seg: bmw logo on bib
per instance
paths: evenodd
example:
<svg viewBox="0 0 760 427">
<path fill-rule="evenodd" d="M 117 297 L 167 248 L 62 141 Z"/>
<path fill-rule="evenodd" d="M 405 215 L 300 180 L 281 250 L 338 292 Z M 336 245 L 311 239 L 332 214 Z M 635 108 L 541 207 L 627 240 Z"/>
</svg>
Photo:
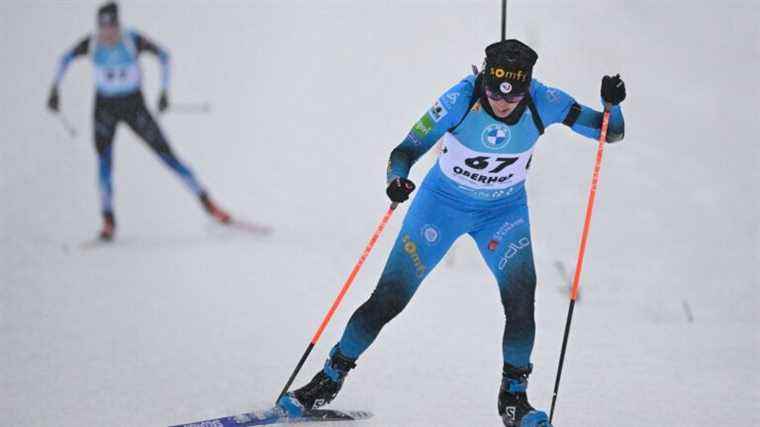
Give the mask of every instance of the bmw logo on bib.
<svg viewBox="0 0 760 427">
<path fill-rule="evenodd" d="M 486 148 L 493 150 L 499 149 L 505 146 L 510 142 L 511 134 L 509 127 L 503 124 L 491 124 L 484 129 L 481 137 L 482 141 Z"/>
</svg>

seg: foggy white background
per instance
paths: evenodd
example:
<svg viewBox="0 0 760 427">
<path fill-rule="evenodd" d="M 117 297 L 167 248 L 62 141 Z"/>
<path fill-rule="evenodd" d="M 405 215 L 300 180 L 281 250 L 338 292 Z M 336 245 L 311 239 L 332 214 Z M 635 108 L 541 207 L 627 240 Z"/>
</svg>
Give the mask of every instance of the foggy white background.
<svg viewBox="0 0 760 427">
<path fill-rule="evenodd" d="M 213 225 L 195 201 L 125 126 L 118 130 L 115 149 L 117 240 L 113 246 L 83 251 L 80 246 L 100 227 L 91 123 L 93 88 L 91 66 L 86 59 L 73 64 L 61 87 L 62 110 L 81 134 L 72 140 L 44 107 L 58 58 L 94 26 L 95 1 L 7 1 L 0 3 L 0 130 L 0 197 L 0 417 L 9 425 L 169 425 L 266 407 L 273 401 L 388 204 L 383 191 L 387 155 L 434 99 L 482 62 L 483 47 L 499 38 L 500 1 L 120 1 L 122 20 L 170 49 L 173 65 L 171 101 L 211 103 L 209 115 L 168 114 L 160 119 L 172 144 L 224 206 L 237 216 L 273 225 L 276 234 L 262 239 Z M 625 141 L 607 147 L 555 422 L 556 426 L 742 426 L 759 424 L 760 375 L 754 362 L 760 354 L 757 320 L 760 253 L 758 74 L 760 67 L 760 3 L 749 1 L 512 1 L 509 10 L 509 34 L 530 43 L 540 55 L 533 75 L 574 95 L 582 103 L 599 108 L 600 76 L 620 72 L 628 85 Z M 500 379 L 503 318 L 497 287 L 468 237 L 463 237 L 421 288 L 405 312 L 388 325 L 351 374 L 332 408 L 372 410 L 367 426 L 497 425 L 496 396 Z M 596 145 L 557 125 L 540 140 L 528 180 L 534 251 L 538 271 L 537 336 L 529 395 L 535 407 L 549 406 L 568 300 L 562 270 L 574 265 Z M 398 211 L 295 384 L 306 382 L 320 367 L 353 310 L 371 294 L 407 206 Z M 156 108 L 158 63 L 147 55 L 142 59 L 146 98 Z M 429 154 L 410 175 L 418 184 L 435 158 Z"/>
</svg>

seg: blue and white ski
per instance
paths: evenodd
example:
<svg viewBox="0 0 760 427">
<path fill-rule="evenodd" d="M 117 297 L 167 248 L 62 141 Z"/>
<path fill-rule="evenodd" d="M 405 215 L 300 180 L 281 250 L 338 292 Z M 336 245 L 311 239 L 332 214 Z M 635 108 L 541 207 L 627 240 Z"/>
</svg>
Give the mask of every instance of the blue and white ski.
<svg viewBox="0 0 760 427">
<path fill-rule="evenodd" d="M 276 424 L 281 423 L 302 423 L 319 422 L 352 421 L 362 420 L 371 418 L 373 414 L 367 411 L 344 411 L 324 409 L 314 409 L 299 417 L 289 417 L 281 408 L 272 408 L 272 409 L 256 411 L 230 416 L 185 424 L 176 425 L 170 427 L 243 427 Z"/>
</svg>

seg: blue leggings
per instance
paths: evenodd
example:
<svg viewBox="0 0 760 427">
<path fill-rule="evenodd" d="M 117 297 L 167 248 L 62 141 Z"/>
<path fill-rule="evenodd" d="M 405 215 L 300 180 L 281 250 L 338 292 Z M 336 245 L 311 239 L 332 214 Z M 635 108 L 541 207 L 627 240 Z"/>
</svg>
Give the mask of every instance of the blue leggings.
<svg viewBox="0 0 760 427">
<path fill-rule="evenodd" d="M 101 198 L 101 208 L 104 213 L 113 213 L 113 187 L 112 178 L 113 162 L 112 158 L 114 138 L 117 124 L 123 121 L 149 146 L 170 169 L 178 175 L 189 190 L 198 196 L 204 193 L 204 189 L 189 168 L 177 158 L 163 134 L 158 124 L 146 108 L 142 94 L 139 92 L 123 97 L 110 98 L 96 97 L 94 117 L 94 131 L 95 145 L 98 156 L 98 179 Z"/>
<path fill-rule="evenodd" d="M 426 276 L 432 271 L 458 237 L 466 233 L 472 236 L 498 285 L 506 319 L 503 337 L 503 361 L 515 367 L 528 367 L 535 337 L 534 302 L 536 279 L 531 244 L 528 210 L 524 194 L 506 203 L 495 203 L 487 208 L 468 206 L 423 183 L 404 220 L 402 229 L 395 243 L 376 288 L 369 299 L 353 313 L 338 345 L 342 354 L 355 360 L 372 344 L 382 327 L 402 311 Z"/>
</svg>

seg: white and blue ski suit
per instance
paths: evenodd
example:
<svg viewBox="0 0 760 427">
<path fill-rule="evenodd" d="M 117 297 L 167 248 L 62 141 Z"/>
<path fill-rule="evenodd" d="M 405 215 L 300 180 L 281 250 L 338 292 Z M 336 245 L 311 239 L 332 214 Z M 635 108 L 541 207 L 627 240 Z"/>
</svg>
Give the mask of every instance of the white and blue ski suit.
<svg viewBox="0 0 760 427">
<path fill-rule="evenodd" d="M 535 145 L 545 126 L 563 123 L 579 134 L 599 139 L 602 113 L 581 105 L 565 92 L 545 85 L 534 79 L 531 84 L 529 94 L 506 119 L 496 119 L 482 93 L 481 77 L 469 76 L 444 93 L 414 126 L 402 143 L 391 152 L 387 180 L 407 176 L 412 165 L 438 141 L 442 140 L 442 149 L 435 166 L 429 171 L 412 203 L 376 288 L 369 299 L 354 312 L 338 344 L 340 353 L 355 360 L 371 345 L 384 325 L 404 309 L 425 277 L 432 271 L 458 237 L 468 233 L 475 241 L 498 285 L 506 318 L 503 340 L 503 362 L 518 368 L 529 366 L 535 336 L 534 299 L 536 283 L 525 183 Z M 607 140 L 612 142 L 623 138 L 624 122 L 620 106 L 614 106 L 611 111 Z"/>
<path fill-rule="evenodd" d="M 113 45 L 107 45 L 99 42 L 97 36 L 86 36 L 73 48 L 64 54 L 55 77 L 54 86 L 58 86 L 71 62 L 78 57 L 90 54 L 94 67 L 96 91 L 94 111 L 94 139 L 99 162 L 98 177 L 102 212 L 111 214 L 113 210 L 112 156 L 113 142 L 118 122 L 125 122 L 135 133 L 139 135 L 170 169 L 176 173 L 187 187 L 197 196 L 203 195 L 205 191 L 192 172 L 174 153 L 159 126 L 146 106 L 141 88 L 142 75 L 138 60 L 140 54 L 147 51 L 157 56 L 161 64 L 161 90 L 168 90 L 170 75 L 169 53 L 139 33 L 129 30 L 123 30 L 119 41 Z"/>
</svg>

